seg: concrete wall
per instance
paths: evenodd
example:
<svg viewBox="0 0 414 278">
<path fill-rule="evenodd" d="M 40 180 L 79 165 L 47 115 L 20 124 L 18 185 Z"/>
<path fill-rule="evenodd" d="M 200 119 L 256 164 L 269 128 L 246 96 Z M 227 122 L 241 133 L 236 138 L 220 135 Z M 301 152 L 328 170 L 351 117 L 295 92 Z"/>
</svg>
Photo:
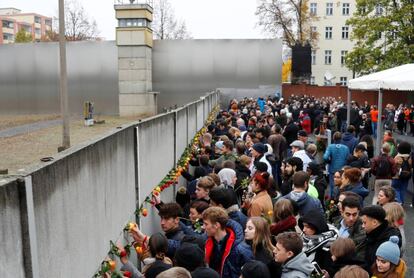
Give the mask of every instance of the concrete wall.
<svg viewBox="0 0 414 278">
<path fill-rule="evenodd" d="M 172 107 L 186 104 L 217 88 L 249 89 L 253 90 L 268 86 L 276 88 L 281 85 L 282 51 L 282 40 L 155 40 L 152 52 L 152 91 L 158 92 L 158 110 L 162 111 L 162 107 Z M 0 114 L 21 114 L 58 113 L 60 108 L 58 75 L 59 71 L 58 43 L 29 43 L 23 44 L 0 45 Z M 113 40 L 102 42 L 68 42 L 67 47 L 69 104 L 71 113 L 81 115 L 84 101 L 93 101 L 95 105 L 95 112 L 99 114 L 119 114 L 118 65 L 118 50 Z M 131 55 L 138 60 L 150 54 L 130 49 L 120 50 L 120 56 Z M 121 96 L 121 103 L 125 100 Z"/>
<path fill-rule="evenodd" d="M 0 230 L 0 277 L 9 278 L 16 278 L 25 277 L 24 256 L 24 252 L 23 247 L 21 218 L 25 213 L 24 209 L 21 206 L 21 202 L 19 194 L 19 187 L 17 181 L 15 180 L 0 187 L 0 217 L 1 221 Z"/>
<path fill-rule="evenodd" d="M 129 220 L 135 220 L 134 211 L 141 202 L 171 169 L 187 145 L 187 138 L 196 133 L 187 134 L 189 122 L 195 127 L 197 113 L 192 113 L 187 121 L 187 112 L 199 104 L 195 102 L 186 107 L 139 122 L 133 123 L 98 139 L 69 149 L 55 156 L 53 161 L 39 168 L 32 169 L 23 176 L 24 182 L 0 180 L 0 257 L 0 277 L 62 277 L 92 277 L 109 250 L 109 241 L 123 240 L 123 227 Z M 146 204 L 149 214 L 147 218 L 141 218 L 141 229 L 149 235 L 160 230 L 159 219 L 155 209 Z M 168 202 L 174 199 L 175 189 L 172 187 L 162 192 L 162 200 Z M 216 102 L 208 104 L 214 108 Z M 219 97 L 210 98 L 213 102 Z M 198 100 L 202 106 L 204 100 Z"/>
<path fill-rule="evenodd" d="M 59 58 L 58 43 L 35 43 L 0 45 L 0 114 L 35 114 L 56 113 L 60 112 L 59 91 Z M 104 42 L 71 42 L 67 44 L 67 60 L 69 105 L 71 113 L 81 113 L 84 101 L 93 101 L 95 105 L 95 113 L 118 114 L 118 85 L 117 62 L 117 49 L 113 40 Z"/>
</svg>

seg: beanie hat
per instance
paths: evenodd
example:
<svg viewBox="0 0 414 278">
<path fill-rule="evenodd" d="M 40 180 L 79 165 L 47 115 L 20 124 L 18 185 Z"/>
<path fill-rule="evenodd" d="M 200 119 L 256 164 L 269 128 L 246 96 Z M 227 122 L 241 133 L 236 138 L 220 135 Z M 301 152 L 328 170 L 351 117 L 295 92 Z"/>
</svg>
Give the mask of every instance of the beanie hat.
<svg viewBox="0 0 414 278">
<path fill-rule="evenodd" d="M 176 252 L 175 255 L 175 261 L 177 266 L 180 266 L 185 268 L 190 271 L 193 271 L 198 267 L 202 266 L 204 261 L 204 252 L 200 249 L 198 245 L 192 243 L 186 242 L 184 242 Z"/>
<path fill-rule="evenodd" d="M 200 267 L 191 273 L 192 278 L 220 278 L 219 274 L 214 270 L 208 267 Z"/>
<path fill-rule="evenodd" d="M 148 268 L 148 269 L 145 274 L 145 277 L 148 278 L 156 278 L 156 276 L 162 272 L 171 268 L 172 266 L 161 261 L 157 260 Z"/>
<path fill-rule="evenodd" d="M 365 207 L 361 210 L 360 215 L 362 216 L 364 215 L 377 220 L 382 223 L 386 222 L 385 221 L 386 213 L 383 207 L 382 207 L 378 205 L 373 205 Z"/>
<path fill-rule="evenodd" d="M 376 252 L 376 256 L 378 256 L 384 259 L 385 260 L 390 262 L 395 265 L 398 265 L 400 258 L 400 250 L 398 245 L 399 239 L 397 236 L 391 236 L 388 241 L 385 242 L 381 244 L 378 248 Z"/>
<path fill-rule="evenodd" d="M 243 278 L 271 278 L 270 273 L 268 267 L 263 263 L 259 261 L 253 260 L 251 260 L 244 264 L 244 265 L 241 270 L 241 275 L 242 273 Z"/>
<path fill-rule="evenodd" d="M 252 147 L 254 150 L 262 154 L 266 153 L 267 152 L 266 147 L 263 143 L 255 143 Z"/>
</svg>

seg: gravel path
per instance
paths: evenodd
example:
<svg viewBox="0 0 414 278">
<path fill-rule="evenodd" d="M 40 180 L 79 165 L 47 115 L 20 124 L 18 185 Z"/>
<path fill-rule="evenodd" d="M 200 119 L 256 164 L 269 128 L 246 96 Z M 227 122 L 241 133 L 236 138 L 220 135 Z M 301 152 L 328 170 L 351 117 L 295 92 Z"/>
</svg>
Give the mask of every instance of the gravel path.
<svg viewBox="0 0 414 278">
<path fill-rule="evenodd" d="M 34 123 L 22 125 L 14 127 L 1 130 L 0 131 L 0 138 L 5 138 L 12 137 L 18 135 L 25 134 L 45 128 L 54 126 L 62 124 L 62 119 L 58 119 L 56 120 L 42 121 Z"/>
</svg>

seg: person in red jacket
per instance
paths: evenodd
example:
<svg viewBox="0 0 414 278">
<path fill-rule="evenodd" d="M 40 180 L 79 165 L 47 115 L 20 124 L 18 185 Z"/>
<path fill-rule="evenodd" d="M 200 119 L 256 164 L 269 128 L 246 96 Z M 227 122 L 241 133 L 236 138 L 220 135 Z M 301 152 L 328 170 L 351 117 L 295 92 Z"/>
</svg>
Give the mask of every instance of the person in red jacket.
<svg viewBox="0 0 414 278">
<path fill-rule="evenodd" d="M 372 104 L 370 114 L 371 116 L 372 130 L 374 138 L 376 138 L 377 134 L 377 130 L 378 114 L 377 106 Z"/>
</svg>

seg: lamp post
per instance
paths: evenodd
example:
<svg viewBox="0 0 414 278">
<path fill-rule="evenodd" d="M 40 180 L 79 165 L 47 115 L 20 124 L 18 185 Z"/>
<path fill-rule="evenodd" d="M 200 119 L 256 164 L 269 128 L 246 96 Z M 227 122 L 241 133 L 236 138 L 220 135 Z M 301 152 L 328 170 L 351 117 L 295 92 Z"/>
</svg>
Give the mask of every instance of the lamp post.
<svg viewBox="0 0 414 278">
<path fill-rule="evenodd" d="M 62 145 L 58 150 L 63 150 L 70 147 L 70 137 L 69 118 L 68 111 L 69 113 L 68 102 L 67 75 L 66 50 L 65 27 L 65 21 L 64 0 L 59 0 L 59 42 L 60 64 L 60 77 L 59 81 L 60 87 L 60 100 L 61 112 L 63 120 L 62 139 Z"/>
</svg>

